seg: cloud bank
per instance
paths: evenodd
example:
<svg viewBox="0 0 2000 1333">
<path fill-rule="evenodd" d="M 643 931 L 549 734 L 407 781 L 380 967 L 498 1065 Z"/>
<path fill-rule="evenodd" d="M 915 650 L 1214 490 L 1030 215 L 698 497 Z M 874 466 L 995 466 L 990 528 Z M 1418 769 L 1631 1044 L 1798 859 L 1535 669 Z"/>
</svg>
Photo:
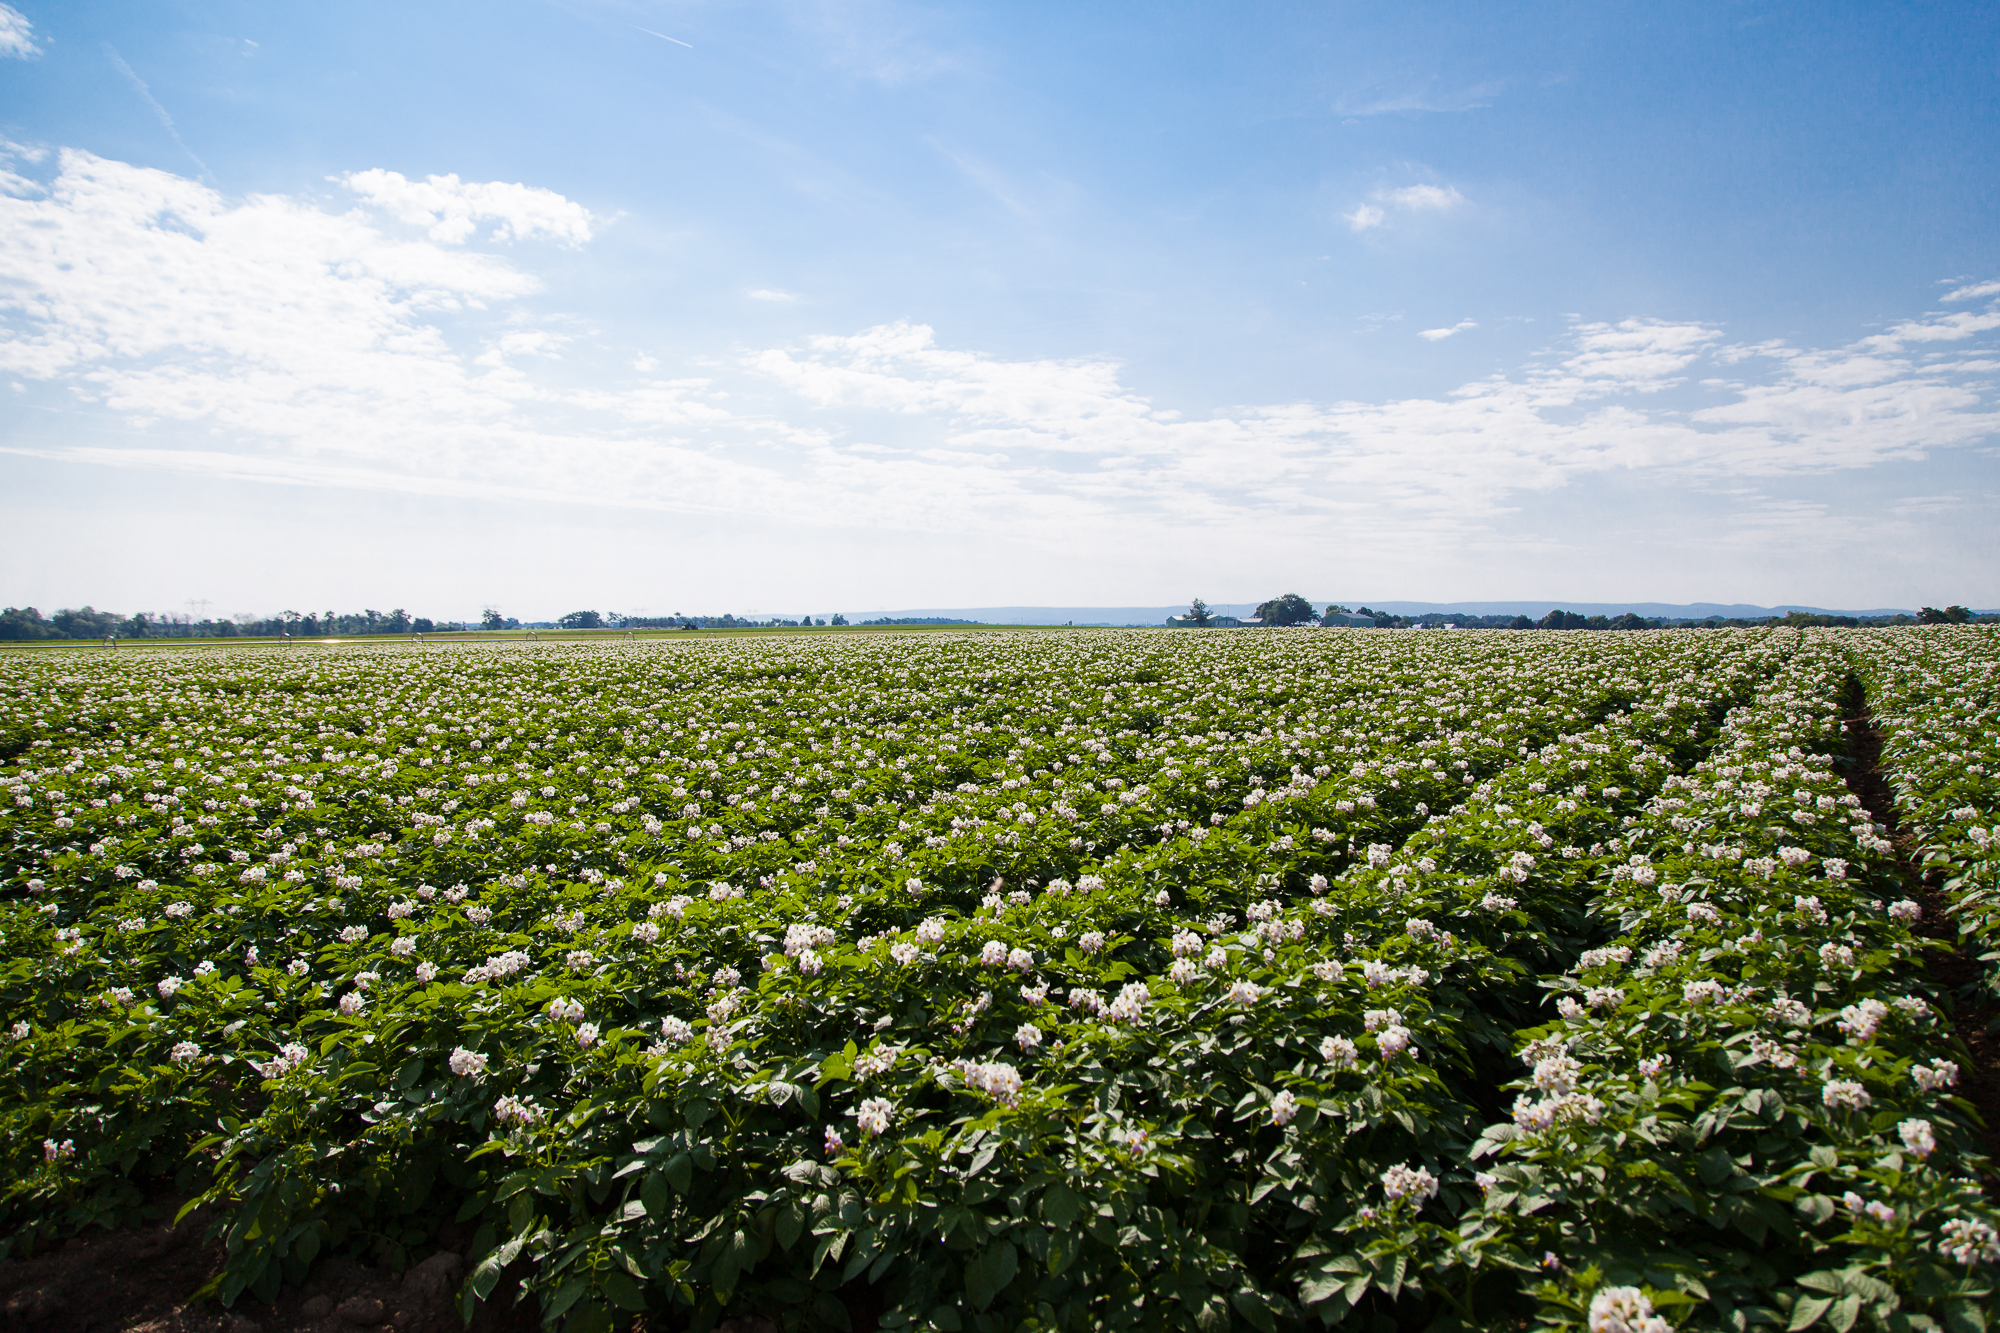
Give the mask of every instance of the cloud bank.
<svg viewBox="0 0 2000 1333">
<path fill-rule="evenodd" d="M 1836 348 L 1736 343 L 1716 324 L 1639 318 L 1575 323 L 1536 361 L 1431 397 L 1222 405 L 1198 416 L 1160 406 L 1125 384 L 1114 360 L 1003 359 L 945 343 L 914 320 L 738 352 L 697 367 L 583 347 L 570 322 L 536 315 L 544 287 L 520 241 L 586 246 L 598 219 L 584 206 L 545 189 L 371 170 L 340 178 L 359 203 L 345 210 L 287 195 L 228 198 L 198 182 L 67 150 L 39 182 L 31 153 L 14 152 L 11 195 L 0 198 L 0 373 L 61 389 L 140 438 L 125 448 L 13 435 L 7 451 L 88 464 L 215 475 L 278 484 L 533 500 L 954 534 L 1003 531 L 1051 544 L 1161 531 L 1250 532 L 1275 543 L 1334 528 L 1353 541 L 1477 541 L 1525 497 L 1610 473 L 1656 474 L 1676 484 L 1732 488 L 1912 460 L 1989 441 L 2000 424 L 1991 393 L 1996 306 L 1920 315 Z M 1452 209 L 1461 197 L 1428 185 L 1381 196 L 1383 209 Z M 1952 293 L 1961 307 L 2000 290 L 1975 282 Z M 1435 342 L 1474 324 L 1423 332 Z"/>
</svg>

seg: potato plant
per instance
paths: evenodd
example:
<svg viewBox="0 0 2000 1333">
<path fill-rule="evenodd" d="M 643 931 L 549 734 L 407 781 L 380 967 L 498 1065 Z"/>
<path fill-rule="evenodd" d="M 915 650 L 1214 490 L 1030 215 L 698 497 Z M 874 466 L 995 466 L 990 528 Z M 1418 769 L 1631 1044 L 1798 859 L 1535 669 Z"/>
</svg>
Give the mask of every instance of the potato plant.
<svg viewBox="0 0 2000 1333">
<path fill-rule="evenodd" d="M 803 1330 L 1485 1326 L 1982 1328 L 1997 1238 L 1945 1001 L 1929 993 L 1903 872 L 1840 778 L 1849 678 L 1893 702 L 1993 650 L 1985 631 L 1763 631 L 1628 634 L 1098 633 L 654 644 L 193 650 L 0 658 L 1 1021 L 0 1224 L 14 1250 L 127 1217 L 166 1189 L 213 1204 L 227 1250 L 218 1299 L 267 1299 L 335 1250 L 403 1264 L 446 1242 L 468 1251 L 467 1314 L 514 1278 L 551 1328 L 606 1329 L 642 1313 L 699 1330 L 744 1313 Z M 1993 744 L 1989 702 L 1957 701 L 1959 747 Z M 1897 768 L 1915 811 L 1956 772 Z"/>
</svg>

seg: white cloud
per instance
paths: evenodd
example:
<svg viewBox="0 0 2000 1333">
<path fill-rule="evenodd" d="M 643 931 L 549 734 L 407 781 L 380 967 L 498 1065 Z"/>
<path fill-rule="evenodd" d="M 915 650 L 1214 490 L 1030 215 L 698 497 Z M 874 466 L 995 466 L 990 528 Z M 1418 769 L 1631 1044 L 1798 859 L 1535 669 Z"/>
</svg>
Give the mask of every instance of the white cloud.
<svg viewBox="0 0 2000 1333">
<path fill-rule="evenodd" d="M 139 433 L 131 448 L 15 443 L 36 456 L 290 484 L 497 497 L 511 496 L 935 534 L 998 533 L 1062 550 L 1131 548 L 1161 531 L 1250 534 L 1275 548 L 1316 541 L 1334 523 L 1349 542 L 1488 541 L 1522 497 L 1620 471 L 1702 486 L 1862 468 L 1988 440 L 2000 426 L 1989 388 L 1990 347 L 1961 345 L 2000 326 L 2000 316 L 1934 314 L 1837 348 L 1728 344 L 1717 327 L 1693 321 L 1574 322 L 1544 362 L 1431 397 L 1225 406 L 1205 415 L 1153 403 L 1105 359 L 1005 359 L 942 345 L 930 327 L 904 322 L 747 352 L 733 362 L 662 367 L 653 356 L 592 359 L 585 341 L 527 319 L 518 300 L 541 290 L 536 275 L 447 231 L 437 239 L 397 237 L 361 210 L 337 214 L 286 196 L 226 197 L 193 181 L 68 150 L 48 185 L 0 201 L 0 374 L 62 387 Z M 1944 344 L 1948 357 L 1909 354 Z"/>
<path fill-rule="evenodd" d="M 1342 215 L 1353 231 L 1360 232 L 1383 226 L 1389 221 L 1392 211 L 1409 214 L 1449 212 L 1462 206 L 1468 201 L 1455 187 L 1419 184 L 1394 189 L 1384 188 L 1373 191 L 1370 196 L 1372 202 L 1359 203 L 1353 211 Z"/>
<path fill-rule="evenodd" d="M 792 303 L 801 299 L 796 294 L 778 289 L 756 289 L 747 293 L 748 297 L 754 300 L 779 303 Z"/>
<path fill-rule="evenodd" d="M 1412 211 L 1448 211 L 1465 203 L 1464 196 L 1455 188 L 1421 184 L 1388 191 L 1378 195 L 1394 205 Z"/>
<path fill-rule="evenodd" d="M 40 55 L 42 50 L 34 43 L 32 24 L 19 10 L 8 4 L 0 3 L 0 57 L 8 58 L 27 59 Z"/>
<path fill-rule="evenodd" d="M 337 178 L 340 183 L 403 222 L 428 228 L 431 239 L 453 245 L 469 240 L 482 222 L 495 221 L 494 240 L 545 239 L 573 247 L 591 239 L 594 217 L 587 209 L 550 190 L 500 182 L 463 182 L 454 174 L 429 176 L 419 183 L 408 180 L 398 172 L 372 169 Z"/>
<path fill-rule="evenodd" d="M 1364 203 L 1357 206 L 1353 212 L 1342 215 L 1350 224 L 1352 230 L 1359 232 L 1380 226 L 1386 221 L 1387 213 L 1381 208 Z"/>
<path fill-rule="evenodd" d="M 1472 319 L 1466 319 L 1453 326 L 1437 328 L 1419 331 L 1417 336 L 1435 342 L 1449 338 L 1460 332 L 1479 327 Z"/>
<path fill-rule="evenodd" d="M 1977 299 L 1988 296 L 2000 295 L 2000 281 L 1987 281 L 1960 287 L 1946 294 L 1942 299 L 1949 302 Z"/>
</svg>

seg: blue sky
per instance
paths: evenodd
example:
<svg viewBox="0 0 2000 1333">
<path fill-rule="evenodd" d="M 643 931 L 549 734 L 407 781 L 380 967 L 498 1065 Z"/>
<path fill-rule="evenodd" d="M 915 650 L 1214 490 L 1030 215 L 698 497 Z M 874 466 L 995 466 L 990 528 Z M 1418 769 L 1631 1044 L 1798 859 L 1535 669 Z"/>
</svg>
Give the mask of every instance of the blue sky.
<svg viewBox="0 0 2000 1333">
<path fill-rule="evenodd" d="M 2000 21 L 1982 5 L 1043 5 L 531 3 L 284 6 L 17 2 L 0 13 L 0 520 L 0 601 L 164 609 L 396 604 L 450 616 L 490 603 L 532 617 L 584 606 L 755 611 L 1257 599 L 1287 588 L 1328 599 L 2000 603 L 1994 378 L 2000 373 L 2000 173 L 1995 154 Z"/>
</svg>

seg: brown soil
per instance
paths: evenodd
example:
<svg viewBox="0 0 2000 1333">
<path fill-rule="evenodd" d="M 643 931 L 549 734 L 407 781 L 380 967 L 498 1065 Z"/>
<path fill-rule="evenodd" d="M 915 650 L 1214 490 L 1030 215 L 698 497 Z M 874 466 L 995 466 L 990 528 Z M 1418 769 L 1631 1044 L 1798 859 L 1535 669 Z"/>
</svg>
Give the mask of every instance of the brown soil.
<svg viewBox="0 0 2000 1333">
<path fill-rule="evenodd" d="M 1943 1001 L 1955 1033 L 1971 1055 L 1960 1076 L 1959 1093 L 1973 1103 L 1985 1126 L 1984 1149 L 1989 1158 L 2000 1162 L 2000 1043 L 1993 1032 L 2000 1017 L 1983 988 L 1981 966 L 1966 953 L 1950 915 L 1950 904 L 1921 866 L 1915 835 L 1901 827 L 1891 788 L 1879 767 L 1884 738 L 1868 713 L 1865 692 L 1859 678 L 1850 677 L 1845 700 L 1845 724 L 1851 759 L 1845 781 L 1877 824 L 1884 825 L 1895 848 L 1892 864 L 1923 911 L 1920 932 L 1949 946 L 1927 952 L 1926 970 L 1935 995 Z M 2000 1183 L 1988 1178 L 1989 1193 Z"/>
<path fill-rule="evenodd" d="M 272 1305 L 245 1294 L 230 1308 L 190 1299 L 221 1267 L 221 1245 L 203 1238 L 207 1222 L 197 1213 L 176 1226 L 165 1222 L 116 1231 L 92 1231 L 30 1258 L 0 1262 L 0 1325 L 13 1333 L 457 1333 L 464 1328 L 455 1300 L 465 1274 L 461 1257 L 449 1252 L 435 1253 L 398 1275 L 336 1255 L 320 1261 L 304 1287 L 286 1289 Z M 497 1292 L 473 1320 L 472 1333 L 533 1333 L 540 1326 L 536 1311 Z"/>
</svg>

